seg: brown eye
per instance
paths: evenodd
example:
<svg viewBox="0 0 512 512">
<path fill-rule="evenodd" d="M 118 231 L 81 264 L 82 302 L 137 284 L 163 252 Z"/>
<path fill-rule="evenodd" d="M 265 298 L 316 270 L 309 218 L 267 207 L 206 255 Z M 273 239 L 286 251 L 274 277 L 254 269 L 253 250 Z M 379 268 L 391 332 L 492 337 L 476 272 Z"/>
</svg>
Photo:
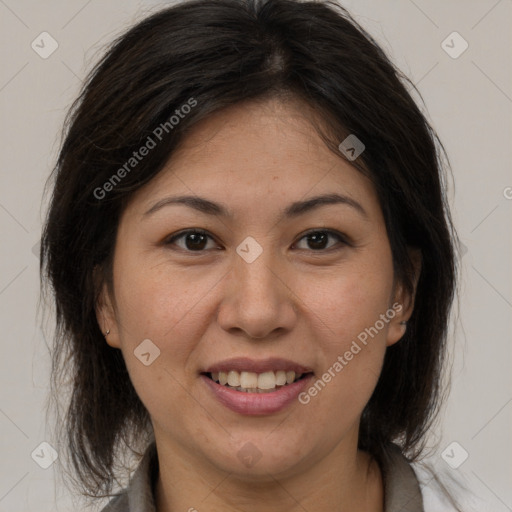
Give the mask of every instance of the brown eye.
<svg viewBox="0 0 512 512">
<path fill-rule="evenodd" d="M 205 232 L 200 230 L 188 230 L 177 234 L 166 240 L 165 244 L 168 245 L 174 244 L 183 249 L 188 251 L 195 252 L 202 252 L 206 247 L 208 239 L 209 238 L 213 240 L 212 237 Z M 185 241 L 181 244 L 175 244 L 176 241 L 182 239 Z"/>
<path fill-rule="evenodd" d="M 317 230 L 315 231 L 311 231 L 301 238 L 301 240 L 306 239 L 307 241 L 308 248 L 314 251 L 319 251 L 329 249 L 333 246 L 327 246 L 330 237 L 335 238 L 343 245 L 346 245 L 346 242 L 343 236 L 340 234 L 331 230 Z"/>
</svg>

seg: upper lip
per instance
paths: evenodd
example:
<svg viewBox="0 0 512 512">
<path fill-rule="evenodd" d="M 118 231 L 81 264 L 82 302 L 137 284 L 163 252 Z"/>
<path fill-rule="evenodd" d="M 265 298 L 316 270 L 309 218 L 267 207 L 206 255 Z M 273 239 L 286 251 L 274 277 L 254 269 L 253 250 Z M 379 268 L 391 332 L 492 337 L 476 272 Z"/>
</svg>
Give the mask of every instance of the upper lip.
<svg viewBox="0 0 512 512">
<path fill-rule="evenodd" d="M 312 369 L 293 361 L 281 358 L 269 358 L 258 360 L 256 360 L 244 357 L 238 357 L 215 363 L 204 370 L 200 373 L 206 373 L 227 372 L 232 370 L 240 372 L 247 371 L 257 373 L 261 373 L 269 371 L 277 371 L 281 370 L 286 371 L 293 371 L 296 373 L 309 373 L 313 371 Z"/>
</svg>

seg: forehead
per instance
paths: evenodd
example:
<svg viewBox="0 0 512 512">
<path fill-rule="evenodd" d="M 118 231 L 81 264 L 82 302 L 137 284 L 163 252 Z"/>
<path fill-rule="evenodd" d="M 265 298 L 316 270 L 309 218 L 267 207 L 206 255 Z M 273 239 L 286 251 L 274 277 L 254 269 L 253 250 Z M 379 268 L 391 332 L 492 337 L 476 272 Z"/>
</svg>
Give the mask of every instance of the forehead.
<svg viewBox="0 0 512 512">
<path fill-rule="evenodd" d="M 320 194 L 339 193 L 366 204 L 370 210 L 378 203 L 375 191 L 369 179 L 340 156 L 336 155 L 328 148 L 307 116 L 312 114 L 300 103 L 268 100 L 264 102 L 254 102 L 238 104 L 218 112 L 194 126 L 159 174 L 137 193 L 134 202 L 138 211 L 147 210 L 156 201 L 170 194 L 198 195 L 229 205 L 230 211 L 258 214 L 258 206 L 265 210 L 274 205 L 281 205 Z"/>
</svg>

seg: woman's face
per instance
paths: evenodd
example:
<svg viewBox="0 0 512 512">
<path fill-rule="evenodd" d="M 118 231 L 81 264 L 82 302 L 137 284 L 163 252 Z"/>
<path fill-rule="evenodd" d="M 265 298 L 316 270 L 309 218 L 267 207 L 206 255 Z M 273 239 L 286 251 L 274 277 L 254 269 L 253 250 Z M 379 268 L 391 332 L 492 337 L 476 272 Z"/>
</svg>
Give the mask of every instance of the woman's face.
<svg viewBox="0 0 512 512">
<path fill-rule="evenodd" d="M 370 181 L 340 157 L 330 152 L 297 107 L 272 101 L 233 106 L 196 126 L 163 171 L 136 194 L 120 220 L 113 263 L 115 308 L 111 309 L 106 291 L 97 316 L 104 330 L 109 329 L 108 344 L 121 349 L 134 387 L 149 412 L 159 447 L 203 466 L 244 476 L 293 475 L 357 446 L 357 432 L 361 414 L 376 385 L 386 349 L 405 333 L 400 321 L 408 318 L 407 299 L 394 284 L 392 256 L 378 199 Z M 339 195 L 339 201 L 309 202 L 315 197 Z M 284 379 L 291 379 L 304 375 L 297 383 L 283 385 Z M 251 391 L 235 390 L 240 384 Z"/>
</svg>

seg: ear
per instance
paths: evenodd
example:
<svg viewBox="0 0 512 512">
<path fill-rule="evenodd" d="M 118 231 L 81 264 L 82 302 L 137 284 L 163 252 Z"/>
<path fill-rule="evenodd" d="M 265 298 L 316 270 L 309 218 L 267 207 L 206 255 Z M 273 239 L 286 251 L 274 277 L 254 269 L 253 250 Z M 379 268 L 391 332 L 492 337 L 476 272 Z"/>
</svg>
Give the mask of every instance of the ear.
<svg viewBox="0 0 512 512">
<path fill-rule="evenodd" d="M 103 334 L 108 345 L 114 348 L 120 348 L 118 329 L 117 321 L 115 312 L 108 287 L 102 275 L 101 269 L 98 267 L 94 267 L 94 279 L 96 287 L 98 291 L 95 307 L 96 316 L 100 329 Z"/>
<path fill-rule="evenodd" d="M 395 287 L 393 298 L 390 308 L 395 312 L 395 315 L 389 323 L 387 335 L 386 345 L 391 346 L 400 340 L 406 332 L 407 326 L 406 322 L 409 320 L 413 312 L 418 281 L 421 271 L 421 250 L 410 248 L 409 253 L 413 266 L 413 274 L 412 279 L 413 285 L 413 289 L 412 293 L 408 292 L 402 283 L 397 283 Z"/>
</svg>

